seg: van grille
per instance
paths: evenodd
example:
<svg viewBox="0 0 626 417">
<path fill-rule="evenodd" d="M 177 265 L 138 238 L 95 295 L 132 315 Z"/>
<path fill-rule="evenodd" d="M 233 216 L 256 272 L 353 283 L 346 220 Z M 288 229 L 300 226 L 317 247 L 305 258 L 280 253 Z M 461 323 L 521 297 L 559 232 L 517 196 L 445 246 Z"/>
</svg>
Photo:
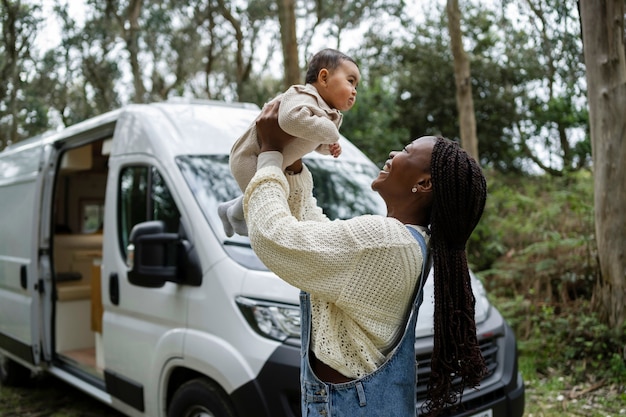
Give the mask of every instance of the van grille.
<svg viewBox="0 0 626 417">
<path fill-rule="evenodd" d="M 425 399 L 431 371 L 431 352 L 429 352 L 424 354 L 416 355 L 417 367 L 418 365 L 417 374 L 418 379 L 417 384 L 417 395 L 418 401 Z M 483 379 L 484 380 L 493 374 L 497 367 L 497 358 L 498 348 L 496 336 L 491 338 L 486 338 L 480 341 L 480 346 L 487 368 L 487 372 Z M 461 383 L 460 378 L 458 378 L 453 381 L 453 385 L 457 386 Z"/>
</svg>

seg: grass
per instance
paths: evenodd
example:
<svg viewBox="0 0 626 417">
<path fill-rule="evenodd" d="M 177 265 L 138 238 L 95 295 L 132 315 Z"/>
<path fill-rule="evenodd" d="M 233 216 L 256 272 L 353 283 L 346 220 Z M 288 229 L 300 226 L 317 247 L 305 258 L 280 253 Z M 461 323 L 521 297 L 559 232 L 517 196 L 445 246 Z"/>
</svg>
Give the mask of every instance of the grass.
<svg viewBox="0 0 626 417">
<path fill-rule="evenodd" d="M 596 385 L 574 385 L 565 377 L 553 377 L 547 379 L 527 380 L 525 416 L 530 417 L 582 416 L 587 417 L 614 417 L 626 415 L 626 394 L 616 386 Z"/>
<path fill-rule="evenodd" d="M 526 384 L 525 417 L 554 417 L 573 416 L 596 417 L 613 417 L 626 416 L 626 381 L 619 382 L 593 381 L 592 377 L 589 382 L 582 383 L 575 381 L 571 376 L 563 375 L 561 370 L 549 369 L 538 372 L 535 358 L 531 352 L 525 352 L 522 348 L 519 360 L 519 368 Z"/>
</svg>

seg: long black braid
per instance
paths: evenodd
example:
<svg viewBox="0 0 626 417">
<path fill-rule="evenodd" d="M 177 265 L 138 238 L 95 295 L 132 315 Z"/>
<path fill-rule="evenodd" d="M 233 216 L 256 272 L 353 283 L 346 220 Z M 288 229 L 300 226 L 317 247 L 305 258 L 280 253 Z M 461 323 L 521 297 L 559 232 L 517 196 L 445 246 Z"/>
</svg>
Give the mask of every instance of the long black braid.
<svg viewBox="0 0 626 417">
<path fill-rule="evenodd" d="M 456 143 L 438 136 L 433 148 L 431 163 L 431 178 L 433 186 L 433 202 L 431 214 L 431 243 L 434 272 L 434 346 L 431 364 L 432 369 L 428 390 L 428 400 L 423 408 L 427 415 L 435 416 L 446 407 L 458 402 L 464 388 L 478 386 L 486 371 L 485 363 L 481 353 L 476 334 L 475 314 L 475 300 L 471 286 L 465 249 L 466 243 L 482 215 L 485 204 L 487 191 L 486 181 L 481 169 L 474 159 Z"/>
</svg>

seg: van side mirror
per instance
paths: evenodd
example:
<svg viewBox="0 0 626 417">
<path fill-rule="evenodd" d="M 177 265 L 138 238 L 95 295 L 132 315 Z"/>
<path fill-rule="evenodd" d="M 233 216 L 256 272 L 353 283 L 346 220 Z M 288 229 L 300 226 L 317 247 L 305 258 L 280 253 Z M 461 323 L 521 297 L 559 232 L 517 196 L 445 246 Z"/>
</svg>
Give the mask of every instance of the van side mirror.
<svg viewBox="0 0 626 417">
<path fill-rule="evenodd" d="M 199 259 L 194 248 L 190 242 L 176 233 L 166 233 L 164 221 L 147 221 L 135 225 L 130 233 L 127 253 L 128 277 L 130 283 L 134 285 L 151 288 L 162 287 L 167 281 L 194 286 L 199 286 L 202 281 L 202 274 Z"/>
</svg>

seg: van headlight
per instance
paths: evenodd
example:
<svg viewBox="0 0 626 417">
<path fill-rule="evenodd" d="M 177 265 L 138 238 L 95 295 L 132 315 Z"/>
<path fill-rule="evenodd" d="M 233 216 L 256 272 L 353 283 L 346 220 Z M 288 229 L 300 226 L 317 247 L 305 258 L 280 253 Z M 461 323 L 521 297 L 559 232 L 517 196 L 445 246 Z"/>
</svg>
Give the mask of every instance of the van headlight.
<svg viewBox="0 0 626 417">
<path fill-rule="evenodd" d="M 236 297 L 236 303 L 249 324 L 256 332 L 263 336 L 274 340 L 283 341 L 289 338 L 300 338 L 300 309 L 298 305 L 286 304 L 266 301 L 262 301 L 240 296 Z"/>
</svg>

